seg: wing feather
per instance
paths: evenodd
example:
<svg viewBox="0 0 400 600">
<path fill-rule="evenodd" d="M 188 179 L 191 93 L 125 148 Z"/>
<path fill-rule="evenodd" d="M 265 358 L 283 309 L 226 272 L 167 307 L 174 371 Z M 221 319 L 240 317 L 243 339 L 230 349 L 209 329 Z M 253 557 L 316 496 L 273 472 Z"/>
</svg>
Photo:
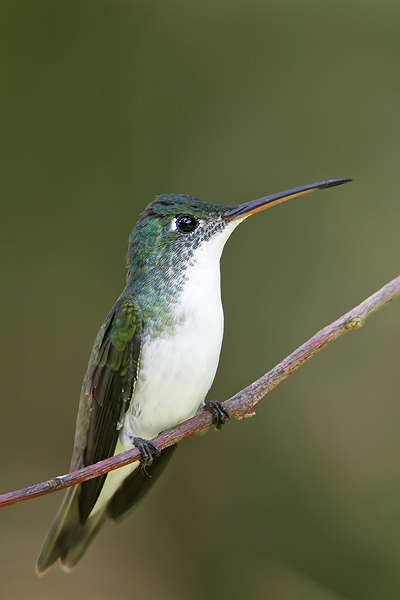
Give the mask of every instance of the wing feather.
<svg viewBox="0 0 400 600">
<path fill-rule="evenodd" d="M 88 419 L 86 442 L 82 455 L 84 467 L 90 465 L 113 455 L 118 438 L 121 418 L 129 407 L 137 377 L 138 364 L 140 356 L 142 321 L 140 309 L 132 296 L 125 295 L 120 298 L 107 318 L 101 330 L 92 356 L 84 386 L 86 406 L 90 408 Z M 86 481 L 82 484 L 79 496 L 79 507 L 80 519 L 83 524 L 90 514 L 101 491 L 106 475 Z"/>
</svg>

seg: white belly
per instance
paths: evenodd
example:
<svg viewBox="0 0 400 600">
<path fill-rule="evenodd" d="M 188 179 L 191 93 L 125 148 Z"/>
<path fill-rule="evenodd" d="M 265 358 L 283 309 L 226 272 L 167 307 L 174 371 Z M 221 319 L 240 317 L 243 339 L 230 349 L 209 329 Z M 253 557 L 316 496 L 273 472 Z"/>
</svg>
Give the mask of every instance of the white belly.
<svg viewBox="0 0 400 600">
<path fill-rule="evenodd" d="M 167 334 L 151 339 L 149 336 L 143 340 L 138 379 L 130 408 L 127 413 L 121 433 L 121 440 L 124 445 L 130 445 L 129 437 L 135 436 L 150 439 L 162 431 L 193 416 L 204 399 L 214 379 L 219 360 L 223 334 L 223 314 L 220 293 L 219 261 L 212 271 L 199 268 L 198 262 L 191 269 L 194 273 L 188 273 L 188 278 L 175 311 L 177 322 L 174 335 Z"/>
<path fill-rule="evenodd" d="M 218 317 L 213 324 L 213 330 L 209 331 L 209 324 L 205 323 L 197 327 L 193 322 L 181 326 L 174 337 L 158 338 L 150 342 L 148 347 L 143 349 L 142 361 L 133 401 L 125 419 L 121 437 L 124 444 L 128 442 L 125 436 L 135 436 L 151 439 L 164 430 L 193 416 L 204 399 L 213 381 L 218 364 L 223 332 L 222 308 L 220 308 Z"/>
</svg>

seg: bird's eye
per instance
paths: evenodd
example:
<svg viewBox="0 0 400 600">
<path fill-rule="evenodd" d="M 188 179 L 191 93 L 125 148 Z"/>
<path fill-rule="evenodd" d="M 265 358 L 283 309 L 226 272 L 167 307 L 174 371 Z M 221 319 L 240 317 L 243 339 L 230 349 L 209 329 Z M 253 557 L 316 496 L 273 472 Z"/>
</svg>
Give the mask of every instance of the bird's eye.
<svg viewBox="0 0 400 600">
<path fill-rule="evenodd" d="M 178 217 L 177 216 L 176 223 L 178 228 L 181 232 L 185 233 L 189 233 L 193 231 L 197 227 L 198 223 L 197 219 L 191 216 L 187 215 L 182 215 Z"/>
</svg>

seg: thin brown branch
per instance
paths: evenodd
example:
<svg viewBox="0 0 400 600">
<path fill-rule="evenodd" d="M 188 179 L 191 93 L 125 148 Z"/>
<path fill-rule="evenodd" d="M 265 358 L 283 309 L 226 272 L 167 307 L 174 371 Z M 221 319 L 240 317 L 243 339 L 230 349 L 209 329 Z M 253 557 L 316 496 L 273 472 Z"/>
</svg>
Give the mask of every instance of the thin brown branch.
<svg viewBox="0 0 400 600">
<path fill-rule="evenodd" d="M 400 295 L 400 276 L 387 284 L 360 304 L 338 319 L 318 332 L 271 370 L 256 381 L 223 403 L 230 415 L 240 419 L 255 415 L 254 407 L 262 398 L 290 375 L 296 369 L 327 345 L 348 331 L 362 327 L 365 322 L 366 318 Z M 140 460 L 140 451 L 135 448 L 118 455 L 81 469 L 20 490 L 0 495 L 0 507 L 10 505 L 66 488 L 115 469 Z M 164 432 L 152 441 L 161 449 L 163 449 L 191 435 L 208 427 L 212 424 L 212 416 L 207 410 L 185 422 Z"/>
</svg>

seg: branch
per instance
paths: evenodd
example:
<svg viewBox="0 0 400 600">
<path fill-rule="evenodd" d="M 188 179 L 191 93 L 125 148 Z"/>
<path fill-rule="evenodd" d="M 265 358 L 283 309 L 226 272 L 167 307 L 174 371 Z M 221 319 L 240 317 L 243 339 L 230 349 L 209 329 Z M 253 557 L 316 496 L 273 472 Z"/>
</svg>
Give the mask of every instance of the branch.
<svg viewBox="0 0 400 600">
<path fill-rule="evenodd" d="M 224 402 L 223 405 L 230 415 L 240 419 L 255 415 L 254 407 L 262 398 L 284 380 L 301 365 L 326 346 L 348 331 L 362 327 L 365 322 L 366 318 L 400 295 L 400 276 L 394 279 L 353 309 L 335 321 L 318 332 L 271 370 L 256 381 Z M 70 487 L 91 478 L 102 475 L 110 471 L 137 461 L 141 458 L 140 452 L 136 447 L 128 451 L 81 469 L 20 490 L 0 495 L 0 507 L 10 505 Z M 161 450 L 193 434 L 209 427 L 213 420 L 211 413 L 204 411 L 189 420 L 166 431 L 157 436 L 153 441 Z"/>
</svg>

